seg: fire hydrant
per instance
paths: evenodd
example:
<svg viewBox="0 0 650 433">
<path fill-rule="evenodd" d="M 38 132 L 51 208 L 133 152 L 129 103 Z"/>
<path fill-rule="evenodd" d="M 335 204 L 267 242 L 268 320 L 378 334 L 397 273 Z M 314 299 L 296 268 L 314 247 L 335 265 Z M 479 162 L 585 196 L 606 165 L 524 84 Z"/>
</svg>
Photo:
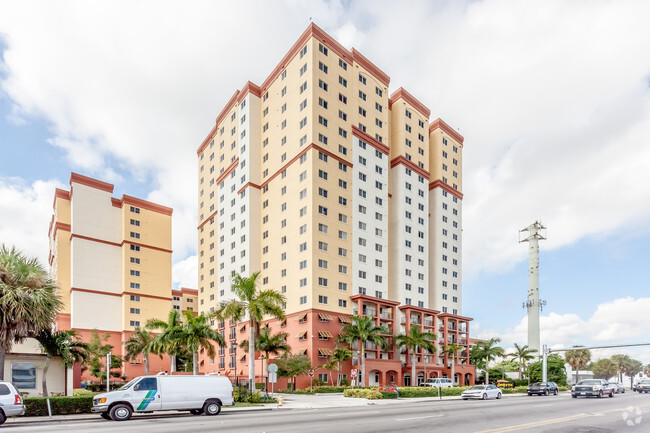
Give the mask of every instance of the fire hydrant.
<svg viewBox="0 0 650 433">
<path fill-rule="evenodd" d="M 278 406 L 282 406 L 283 404 L 283 398 L 282 396 L 278 396 L 277 398 Z"/>
</svg>

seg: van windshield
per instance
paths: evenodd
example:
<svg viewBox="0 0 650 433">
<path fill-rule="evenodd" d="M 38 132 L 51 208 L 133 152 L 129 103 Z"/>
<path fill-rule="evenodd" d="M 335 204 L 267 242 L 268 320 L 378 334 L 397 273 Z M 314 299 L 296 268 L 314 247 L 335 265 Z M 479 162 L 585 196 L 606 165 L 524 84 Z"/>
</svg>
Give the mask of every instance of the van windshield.
<svg viewBox="0 0 650 433">
<path fill-rule="evenodd" d="M 121 390 L 126 390 L 133 386 L 137 381 L 140 378 L 135 378 L 120 388 L 118 389 Z"/>
</svg>

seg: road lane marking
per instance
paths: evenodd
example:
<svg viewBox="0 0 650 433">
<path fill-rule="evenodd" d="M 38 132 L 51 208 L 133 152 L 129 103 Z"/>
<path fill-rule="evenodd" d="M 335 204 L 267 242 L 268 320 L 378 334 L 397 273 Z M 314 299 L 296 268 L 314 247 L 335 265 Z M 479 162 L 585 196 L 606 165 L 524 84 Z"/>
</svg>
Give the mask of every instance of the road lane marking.
<svg viewBox="0 0 650 433">
<path fill-rule="evenodd" d="M 552 406 L 552 404 L 543 404 L 541 405 L 537 405 L 531 407 L 536 408 L 545 407 Z"/>
<path fill-rule="evenodd" d="M 434 415 L 426 416 L 414 417 L 406 418 L 394 419 L 397 421 L 416 420 L 417 419 L 424 419 L 436 417 L 440 417 L 445 416 L 441 414 L 439 415 Z"/>
<path fill-rule="evenodd" d="M 358 417 L 360 414 L 360 412 L 350 412 L 349 413 L 345 413 L 329 414 L 324 416 L 327 417 L 335 417 L 339 418 L 342 416 L 346 415 L 354 417 Z M 380 411 L 371 411 L 367 412 L 362 412 L 362 414 L 377 414 L 382 412 Z"/>
<path fill-rule="evenodd" d="M 474 433 L 499 433 L 510 432 L 548 425 L 558 423 L 574 420 L 590 416 L 589 414 L 578 414 L 576 415 L 537 422 L 529 423 L 497 428 L 485 430 L 478 431 Z"/>
</svg>

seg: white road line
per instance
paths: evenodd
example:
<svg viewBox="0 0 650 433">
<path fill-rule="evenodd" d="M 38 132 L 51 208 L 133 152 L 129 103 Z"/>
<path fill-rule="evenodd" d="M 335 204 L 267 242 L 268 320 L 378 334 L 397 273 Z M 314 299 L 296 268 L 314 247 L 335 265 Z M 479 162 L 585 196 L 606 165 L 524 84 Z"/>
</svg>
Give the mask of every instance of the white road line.
<svg viewBox="0 0 650 433">
<path fill-rule="evenodd" d="M 544 407 L 553 406 L 553 404 L 541 404 L 543 405 L 539 405 L 531 406 L 534 408 Z"/>
<path fill-rule="evenodd" d="M 441 414 L 439 415 L 424 416 L 418 417 L 405 418 L 397 419 L 394 420 L 398 421 L 412 420 L 419 419 L 423 419 L 436 417 L 440 417 L 445 416 Z"/>
<path fill-rule="evenodd" d="M 329 414 L 324 416 L 327 417 L 335 417 L 339 418 L 346 415 L 355 417 L 360 415 L 359 414 L 358 412 L 352 412 L 350 413 L 345 413 Z M 372 411 L 368 412 L 363 412 L 363 414 L 377 414 L 382 412 L 380 411 Z"/>
</svg>

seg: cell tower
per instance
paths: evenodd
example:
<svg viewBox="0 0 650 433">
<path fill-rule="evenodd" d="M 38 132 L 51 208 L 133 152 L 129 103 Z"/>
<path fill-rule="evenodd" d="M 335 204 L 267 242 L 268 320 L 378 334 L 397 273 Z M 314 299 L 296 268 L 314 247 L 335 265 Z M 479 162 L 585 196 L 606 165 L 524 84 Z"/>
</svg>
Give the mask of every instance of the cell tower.
<svg viewBox="0 0 650 433">
<path fill-rule="evenodd" d="M 522 306 L 527 309 L 528 315 L 528 348 L 537 350 L 540 355 L 540 312 L 547 302 L 540 301 L 539 292 L 539 240 L 546 240 L 546 228 L 539 222 L 537 221 L 519 232 L 520 237 L 519 242 L 529 242 L 529 279 L 528 296 L 527 300 Z M 525 231 L 526 235 L 522 235 Z"/>
</svg>

